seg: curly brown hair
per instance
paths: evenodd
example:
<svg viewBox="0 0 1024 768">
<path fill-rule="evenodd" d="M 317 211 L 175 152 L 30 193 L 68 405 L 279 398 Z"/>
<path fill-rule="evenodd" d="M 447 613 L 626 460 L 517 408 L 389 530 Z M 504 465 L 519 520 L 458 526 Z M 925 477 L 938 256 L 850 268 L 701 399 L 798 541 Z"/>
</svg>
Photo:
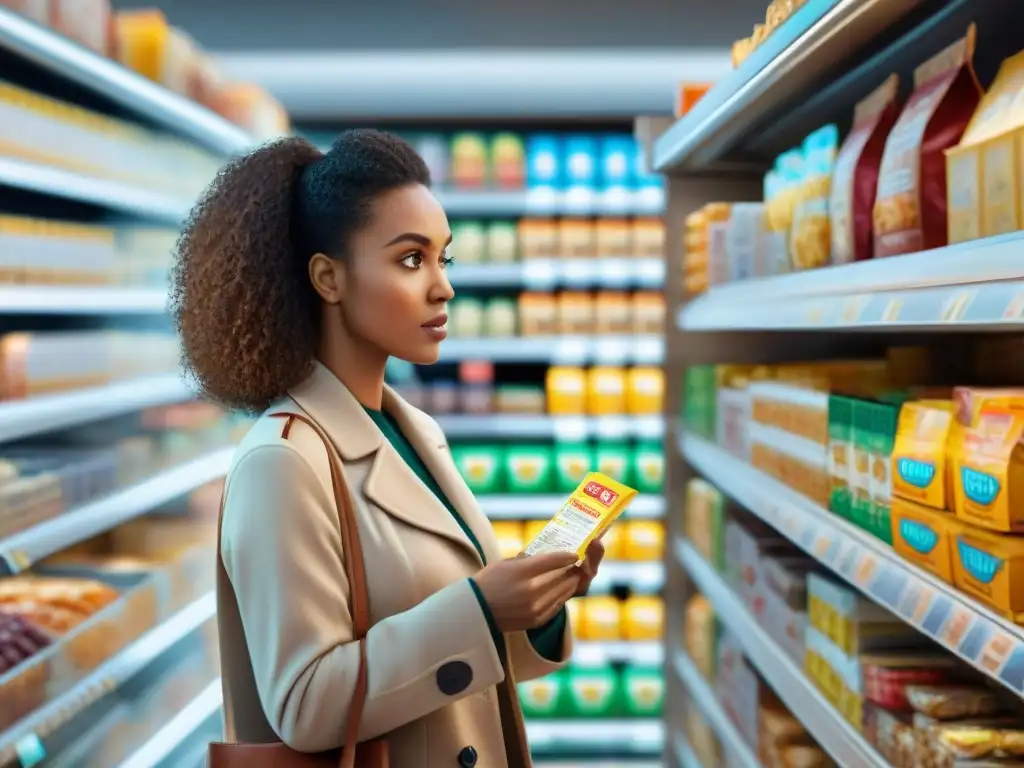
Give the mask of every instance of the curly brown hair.
<svg viewBox="0 0 1024 768">
<path fill-rule="evenodd" d="M 414 149 L 398 137 L 375 130 L 363 129 L 342 132 L 326 155 L 305 139 L 286 137 L 231 161 L 221 170 L 193 208 L 177 243 L 170 290 L 171 313 L 183 344 L 182 363 L 203 395 L 229 408 L 258 413 L 310 375 L 317 350 L 321 304 L 308 275 L 309 258 L 317 252 L 344 260 L 350 238 L 370 221 L 376 199 L 388 191 L 408 185 L 430 183 L 429 170 Z"/>
</svg>

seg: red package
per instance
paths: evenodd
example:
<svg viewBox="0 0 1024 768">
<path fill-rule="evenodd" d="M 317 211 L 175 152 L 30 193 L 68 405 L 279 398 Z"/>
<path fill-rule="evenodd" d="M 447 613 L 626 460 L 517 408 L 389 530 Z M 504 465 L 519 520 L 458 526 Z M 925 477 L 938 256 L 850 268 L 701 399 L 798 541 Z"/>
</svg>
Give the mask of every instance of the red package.
<svg viewBox="0 0 1024 768">
<path fill-rule="evenodd" d="M 899 81 L 898 75 L 892 75 L 879 88 L 855 106 L 853 126 L 837 157 L 833 178 L 829 208 L 831 220 L 832 263 L 840 264 L 869 259 L 873 254 L 873 233 L 872 218 L 881 163 L 887 138 L 899 115 L 897 100 Z"/>
<path fill-rule="evenodd" d="M 945 151 L 959 142 L 981 98 L 982 90 L 972 66 L 976 32 L 973 23 L 964 37 L 916 69 L 914 75 L 914 90 L 887 139 L 878 180 L 877 196 L 873 212 L 874 254 L 877 258 L 945 246 L 947 242 L 947 199 Z"/>
</svg>

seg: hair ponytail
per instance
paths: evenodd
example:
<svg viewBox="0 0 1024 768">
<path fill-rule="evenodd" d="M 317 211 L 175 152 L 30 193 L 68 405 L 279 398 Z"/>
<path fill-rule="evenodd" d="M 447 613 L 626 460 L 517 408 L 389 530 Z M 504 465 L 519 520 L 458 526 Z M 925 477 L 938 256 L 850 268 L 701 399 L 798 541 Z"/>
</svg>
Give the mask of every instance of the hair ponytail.
<svg viewBox="0 0 1024 768">
<path fill-rule="evenodd" d="M 176 247 L 176 260 L 172 271 L 170 308 L 183 345 L 183 365 L 204 395 L 229 407 L 258 412 L 309 375 L 316 349 L 315 296 L 303 263 L 296 257 L 292 228 L 296 191 L 304 170 L 324 155 L 305 139 L 288 138 L 268 144 L 243 157 L 232 160 L 218 174 L 192 210 Z"/>
</svg>

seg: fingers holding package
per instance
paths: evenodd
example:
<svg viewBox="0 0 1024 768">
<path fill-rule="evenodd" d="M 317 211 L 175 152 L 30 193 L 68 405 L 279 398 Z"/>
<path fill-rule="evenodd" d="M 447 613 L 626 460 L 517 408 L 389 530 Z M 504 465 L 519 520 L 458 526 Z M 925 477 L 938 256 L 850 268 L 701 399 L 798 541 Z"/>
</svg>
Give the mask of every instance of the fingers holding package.
<svg viewBox="0 0 1024 768">
<path fill-rule="evenodd" d="M 501 632 L 523 631 L 539 627 L 551 620 L 578 589 L 581 579 L 581 570 L 575 567 L 576 557 L 573 553 L 555 552 L 498 561 L 485 568 L 474 578 Z"/>
</svg>

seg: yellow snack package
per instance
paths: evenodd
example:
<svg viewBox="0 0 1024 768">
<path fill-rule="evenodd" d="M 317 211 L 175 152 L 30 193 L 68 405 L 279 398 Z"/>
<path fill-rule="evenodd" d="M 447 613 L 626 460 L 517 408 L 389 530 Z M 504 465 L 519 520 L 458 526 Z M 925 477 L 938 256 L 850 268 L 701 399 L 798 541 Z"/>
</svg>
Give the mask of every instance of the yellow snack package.
<svg viewBox="0 0 1024 768">
<path fill-rule="evenodd" d="M 583 562 L 588 547 L 592 541 L 601 537 L 604 533 L 624 511 L 636 496 L 637 491 L 595 471 L 587 475 L 558 512 L 530 542 L 524 551 L 527 556 L 551 552 L 572 552 L 577 555 L 577 565 Z"/>
<path fill-rule="evenodd" d="M 897 497 L 910 500 L 938 509 L 945 509 L 952 504 L 952 499 L 946 499 L 946 474 L 947 442 L 954 416 L 954 406 L 952 401 L 916 401 L 904 403 L 900 412 L 892 458 L 893 493 Z"/>
<path fill-rule="evenodd" d="M 955 509 L 957 516 L 970 523 L 992 530 L 1017 533 L 1024 532 L 1024 511 L 1019 498 L 1024 477 L 1024 446 L 1020 443 L 1024 435 L 1024 415 L 992 406 L 982 412 L 975 425 L 965 431 L 957 468 L 959 480 Z"/>
</svg>

